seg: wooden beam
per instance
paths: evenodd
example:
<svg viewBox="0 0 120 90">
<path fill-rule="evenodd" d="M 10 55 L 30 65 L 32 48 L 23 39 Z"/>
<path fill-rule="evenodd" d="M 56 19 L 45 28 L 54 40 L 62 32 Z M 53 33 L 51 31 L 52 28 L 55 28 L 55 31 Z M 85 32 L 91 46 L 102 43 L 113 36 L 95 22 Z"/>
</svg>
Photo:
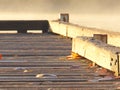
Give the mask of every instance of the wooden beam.
<svg viewBox="0 0 120 90">
<path fill-rule="evenodd" d="M 118 56 L 120 55 L 115 53 L 120 52 L 120 48 L 118 47 L 113 46 L 100 42 L 102 41 L 94 40 L 93 38 L 87 37 L 76 37 L 78 38 L 74 38 L 72 42 L 73 42 L 72 45 L 72 52 L 78 53 L 80 55 L 87 58 L 88 59 L 94 62 L 100 66 L 101 66 L 114 72 L 115 72 L 115 75 L 118 76 L 120 71 L 119 70 L 119 59 Z"/>
<path fill-rule="evenodd" d="M 69 23 L 60 22 L 56 21 L 49 21 L 49 22 L 52 32 L 65 36 L 72 38 L 74 38 L 72 44 L 73 44 L 72 49 L 72 51 L 79 54 L 84 57 L 89 59 L 95 63 L 96 63 L 101 66 L 110 70 L 114 71 L 117 76 L 119 75 L 120 71 L 119 66 L 120 68 L 119 59 L 119 54 L 115 54 L 119 52 L 120 52 L 120 48 L 114 47 L 116 46 L 120 46 L 120 33 L 110 32 L 112 31 L 106 31 L 101 29 L 91 28 L 81 26 Z M 93 37 L 95 38 L 89 39 L 91 38 L 75 38 L 79 36 Z M 98 40 L 102 41 L 102 42 L 96 43 Z M 98 39 L 96 40 L 91 40 L 93 39 Z M 105 44 L 106 43 L 110 44 L 109 45 Z M 102 43 L 103 41 L 104 43 Z"/>
</svg>

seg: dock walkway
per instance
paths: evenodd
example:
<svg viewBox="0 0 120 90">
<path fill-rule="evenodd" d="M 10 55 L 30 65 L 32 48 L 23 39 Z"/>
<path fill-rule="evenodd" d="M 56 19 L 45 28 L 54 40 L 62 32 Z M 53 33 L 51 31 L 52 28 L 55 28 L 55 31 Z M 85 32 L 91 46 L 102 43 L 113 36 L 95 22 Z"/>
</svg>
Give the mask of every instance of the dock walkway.
<svg viewBox="0 0 120 90">
<path fill-rule="evenodd" d="M 66 56 L 71 54 L 72 43 L 71 39 L 65 38 L 57 35 L 51 34 L 0 34 L 0 52 L 3 56 L 1 60 L 0 61 L 0 90 L 113 90 L 120 89 L 120 82 L 118 81 L 97 81 L 100 77 L 96 75 L 94 71 L 93 70 L 88 68 L 88 64 L 89 63 L 85 62 L 85 59 L 71 60 L 67 60 Z"/>
</svg>

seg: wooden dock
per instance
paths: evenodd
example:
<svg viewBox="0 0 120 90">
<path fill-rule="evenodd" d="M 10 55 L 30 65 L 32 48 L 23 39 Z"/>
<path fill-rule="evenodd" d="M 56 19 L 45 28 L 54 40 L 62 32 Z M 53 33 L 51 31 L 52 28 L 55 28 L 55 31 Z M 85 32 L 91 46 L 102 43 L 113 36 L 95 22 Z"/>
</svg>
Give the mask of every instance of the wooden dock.
<svg viewBox="0 0 120 90">
<path fill-rule="evenodd" d="M 71 39 L 65 38 L 57 35 L 51 34 L 0 34 L 0 52 L 3 56 L 1 60 L 0 61 L 0 90 L 113 90 L 120 89 L 120 81 L 118 80 L 103 81 L 99 81 L 97 80 L 102 77 L 96 75 L 94 70 L 88 68 L 88 64 L 85 59 L 69 60 L 65 57 L 71 54 L 72 43 Z"/>
</svg>

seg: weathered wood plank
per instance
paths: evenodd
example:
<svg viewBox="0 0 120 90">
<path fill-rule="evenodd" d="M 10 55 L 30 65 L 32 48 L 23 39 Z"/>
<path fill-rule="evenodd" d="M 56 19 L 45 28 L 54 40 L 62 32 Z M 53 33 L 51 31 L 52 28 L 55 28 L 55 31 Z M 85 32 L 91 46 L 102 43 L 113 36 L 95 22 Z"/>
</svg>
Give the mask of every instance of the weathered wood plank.
<svg viewBox="0 0 120 90">
<path fill-rule="evenodd" d="M 102 85 L 102 88 L 101 85 L 96 85 L 98 86 L 92 85 L 30 85 L 32 86 L 28 85 L 11 85 L 13 86 L 7 85 L 3 85 L 5 86 L 0 85 L 0 87 L 6 87 L 11 88 L 9 87 L 14 87 L 18 88 L 19 87 L 33 87 L 31 88 L 35 87 L 33 88 L 37 87 L 48 88 L 50 87 L 55 88 L 62 88 L 60 87 L 65 88 L 87 88 L 85 87 L 90 88 L 101 88 L 99 89 L 105 88 L 109 88 L 107 87 L 112 88 L 116 86 L 114 85 Z"/>
<path fill-rule="evenodd" d="M 95 74 L 93 70 L 88 69 L 88 63 L 85 63 L 86 59 L 70 60 L 69 60 L 65 57 L 71 53 L 71 40 L 69 39 L 65 39 L 61 37 L 55 35 L 43 34 L 45 35 L 39 34 L 20 34 L 6 35 L 0 34 L 0 45 L 4 48 L 0 47 L 0 51 L 4 53 L 3 57 L 0 61 L 0 89 L 11 90 L 47 90 L 51 89 L 60 90 L 77 90 L 81 89 L 85 90 L 90 89 L 94 90 L 99 89 L 103 89 L 105 90 L 109 88 L 114 89 L 116 89 L 115 85 L 117 86 L 114 82 L 116 81 L 107 82 L 109 81 L 99 82 L 90 82 L 89 80 L 97 78 L 101 78 Z M 37 73 L 38 74 L 53 74 L 57 76 L 58 77 L 53 79 L 47 78 L 48 79 L 42 78 L 36 78 Z M 102 86 L 103 84 L 103 87 L 99 87 Z M 54 42 L 51 41 L 53 40 Z"/>
</svg>

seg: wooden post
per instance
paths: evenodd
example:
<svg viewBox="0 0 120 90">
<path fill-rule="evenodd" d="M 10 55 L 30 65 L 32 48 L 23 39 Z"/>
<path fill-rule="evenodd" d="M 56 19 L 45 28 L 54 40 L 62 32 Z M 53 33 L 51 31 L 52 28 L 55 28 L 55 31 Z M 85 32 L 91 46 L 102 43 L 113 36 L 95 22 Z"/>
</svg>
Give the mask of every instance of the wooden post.
<svg viewBox="0 0 120 90">
<path fill-rule="evenodd" d="M 27 33 L 27 30 L 25 29 L 21 29 L 17 30 L 17 33 Z"/>
<path fill-rule="evenodd" d="M 105 43 L 107 43 L 107 34 L 95 34 L 94 33 L 93 38 L 101 41 Z"/>
<path fill-rule="evenodd" d="M 117 58 L 118 68 L 118 76 L 120 76 L 120 52 L 115 53 L 117 54 Z"/>
<path fill-rule="evenodd" d="M 94 39 L 99 40 L 107 44 L 107 34 L 94 34 L 93 37 Z M 97 64 L 93 62 L 93 66 L 95 66 Z"/>
<path fill-rule="evenodd" d="M 60 16 L 60 21 L 65 22 L 69 22 L 69 14 L 67 13 L 61 13 Z"/>
</svg>

